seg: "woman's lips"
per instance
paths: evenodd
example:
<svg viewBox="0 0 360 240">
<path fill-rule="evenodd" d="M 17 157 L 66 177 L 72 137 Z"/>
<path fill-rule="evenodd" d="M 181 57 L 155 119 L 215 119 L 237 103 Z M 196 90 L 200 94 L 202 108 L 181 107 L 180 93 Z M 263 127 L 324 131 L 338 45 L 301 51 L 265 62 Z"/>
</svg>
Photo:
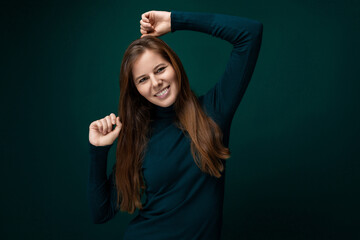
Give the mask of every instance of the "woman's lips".
<svg viewBox="0 0 360 240">
<path fill-rule="evenodd" d="M 170 90 L 170 86 L 169 86 L 165 88 L 157 94 L 155 96 L 159 98 L 164 98 L 168 95 Z M 160 94 L 163 93 L 162 95 L 157 95 Z"/>
</svg>

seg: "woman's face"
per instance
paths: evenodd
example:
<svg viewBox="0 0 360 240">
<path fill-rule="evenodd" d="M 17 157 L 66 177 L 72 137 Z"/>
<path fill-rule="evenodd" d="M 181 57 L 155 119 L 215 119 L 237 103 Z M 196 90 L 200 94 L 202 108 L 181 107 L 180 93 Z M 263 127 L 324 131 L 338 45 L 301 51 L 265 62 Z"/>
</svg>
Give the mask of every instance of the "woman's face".
<svg viewBox="0 0 360 240">
<path fill-rule="evenodd" d="M 175 101 L 177 97 L 179 91 L 177 85 L 177 77 L 174 69 L 172 65 L 159 54 L 154 51 L 150 50 L 146 50 L 143 54 L 139 56 L 137 60 L 134 62 L 132 72 L 135 85 L 139 93 L 143 96 L 150 102 L 158 106 L 163 107 L 167 107 L 172 105 Z"/>
</svg>

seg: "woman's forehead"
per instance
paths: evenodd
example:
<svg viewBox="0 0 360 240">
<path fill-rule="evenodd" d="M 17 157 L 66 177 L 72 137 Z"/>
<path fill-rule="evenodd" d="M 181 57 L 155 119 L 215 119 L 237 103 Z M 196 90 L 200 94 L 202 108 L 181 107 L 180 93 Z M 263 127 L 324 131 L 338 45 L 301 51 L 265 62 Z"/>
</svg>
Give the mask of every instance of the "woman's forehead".
<svg viewBox="0 0 360 240">
<path fill-rule="evenodd" d="M 135 61 L 132 69 L 134 77 L 149 73 L 153 71 L 159 64 L 164 63 L 164 64 L 168 63 L 168 61 L 162 57 L 159 53 L 153 50 L 147 50 L 139 56 Z"/>
</svg>

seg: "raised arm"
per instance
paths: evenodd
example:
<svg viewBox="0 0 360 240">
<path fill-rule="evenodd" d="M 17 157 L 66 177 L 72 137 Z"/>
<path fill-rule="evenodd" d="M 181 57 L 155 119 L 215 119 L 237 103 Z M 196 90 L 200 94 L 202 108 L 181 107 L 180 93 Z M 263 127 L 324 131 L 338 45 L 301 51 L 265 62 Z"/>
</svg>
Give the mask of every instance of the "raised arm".
<svg viewBox="0 0 360 240">
<path fill-rule="evenodd" d="M 116 207 L 117 192 L 115 187 L 114 170 L 107 179 L 107 158 L 108 152 L 112 145 L 104 146 L 94 146 L 89 142 L 90 163 L 88 183 L 87 193 L 91 216 L 93 222 L 98 224 L 106 222 L 115 216 L 118 211 Z"/>
<path fill-rule="evenodd" d="M 224 73 L 214 87 L 210 89 L 207 93 L 199 98 L 203 103 L 207 111 L 216 121 L 222 125 L 230 125 L 233 117 L 249 83 L 255 67 L 261 44 L 262 38 L 263 26 L 260 22 L 246 18 L 221 14 L 192 12 L 171 11 L 171 32 L 182 30 L 189 30 L 201 32 L 209 34 L 227 41 L 233 45 L 233 48 Z"/>
<path fill-rule="evenodd" d="M 116 207 L 117 193 L 115 185 L 114 170 L 107 179 L 107 158 L 109 150 L 118 136 L 122 127 L 122 124 L 119 119 L 112 112 L 111 114 L 101 119 L 92 122 L 89 127 L 89 144 L 90 162 L 88 183 L 87 190 L 88 199 L 92 221 L 95 223 L 103 223 L 111 219 L 115 215 L 118 210 Z M 115 128 L 113 129 L 114 124 Z"/>
</svg>

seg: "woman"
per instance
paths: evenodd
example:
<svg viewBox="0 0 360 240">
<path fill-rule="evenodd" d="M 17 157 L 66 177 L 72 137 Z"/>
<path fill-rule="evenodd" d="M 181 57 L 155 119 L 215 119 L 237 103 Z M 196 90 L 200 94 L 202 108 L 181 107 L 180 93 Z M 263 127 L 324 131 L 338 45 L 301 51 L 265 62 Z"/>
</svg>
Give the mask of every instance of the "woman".
<svg viewBox="0 0 360 240">
<path fill-rule="evenodd" d="M 111 219 L 119 210 L 133 213 L 137 207 L 139 211 L 129 224 L 123 239 L 220 239 L 221 233 L 224 190 L 225 161 L 230 155 L 228 148 L 231 122 L 251 78 L 258 56 L 261 43 L 263 26 L 260 22 L 245 18 L 220 14 L 173 11 L 150 11 L 143 14 L 140 23 L 141 38 L 132 42 L 124 54 L 120 75 L 120 86 L 119 117 L 112 114 L 91 123 L 89 129 L 90 157 L 91 155 L 88 194 L 93 221 L 100 224 Z M 191 91 L 188 80 L 181 62 L 175 53 L 161 40 L 156 37 L 180 30 L 189 30 L 201 32 L 226 40 L 234 46 L 229 61 L 222 77 L 206 94 L 198 97 Z M 108 179 L 106 173 L 108 152 L 116 138 L 117 140 L 116 163 Z M 142 196 L 147 196 L 142 204 Z"/>
</svg>

